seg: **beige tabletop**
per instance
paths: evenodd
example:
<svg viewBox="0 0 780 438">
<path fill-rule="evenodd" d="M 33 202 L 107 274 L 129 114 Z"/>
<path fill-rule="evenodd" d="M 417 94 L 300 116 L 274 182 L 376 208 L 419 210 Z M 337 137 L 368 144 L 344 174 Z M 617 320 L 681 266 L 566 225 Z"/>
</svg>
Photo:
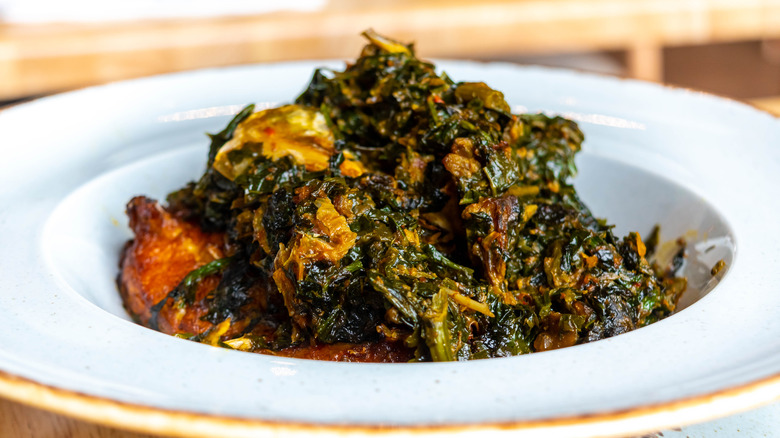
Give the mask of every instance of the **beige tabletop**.
<svg viewBox="0 0 780 438">
<path fill-rule="evenodd" d="M 627 54 L 627 76 L 658 81 L 662 73 L 662 48 L 677 45 L 780 38 L 780 0 L 385 0 L 366 2 L 359 0 L 327 0 L 321 10 L 302 12 L 287 11 L 235 17 L 146 20 L 135 22 L 64 24 L 0 24 L 0 100 L 43 94 L 117 80 L 195 68 L 297 59 L 354 58 L 363 42 L 357 35 L 369 27 L 404 41 L 415 41 L 423 57 L 486 59 L 511 55 L 541 53 L 567 53 L 596 50 L 624 50 Z"/>
</svg>

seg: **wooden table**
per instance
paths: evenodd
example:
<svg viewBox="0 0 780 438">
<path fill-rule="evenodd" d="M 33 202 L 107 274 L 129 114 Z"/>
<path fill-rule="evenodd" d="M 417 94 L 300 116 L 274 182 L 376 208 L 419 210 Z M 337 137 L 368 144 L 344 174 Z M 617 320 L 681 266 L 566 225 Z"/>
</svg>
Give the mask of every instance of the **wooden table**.
<svg viewBox="0 0 780 438">
<path fill-rule="evenodd" d="M 77 420 L 20 404 L 0 398 L 0 436 L 6 437 L 29 438 L 58 438 L 62 437 L 75 438 L 159 438 L 163 436 L 133 433 Z"/>
<path fill-rule="evenodd" d="M 427 57 L 484 58 L 516 54 L 555 53 L 598 50 L 627 50 L 628 76 L 654 80 L 661 79 L 662 65 L 661 47 L 668 46 L 726 41 L 780 38 L 780 0 L 485 0 L 476 2 L 464 0 L 385 0 L 366 2 L 359 0 L 329 0 L 323 10 L 311 12 L 279 12 L 253 16 L 95 24 L 0 25 L 0 100 L 40 94 L 122 79 L 204 67 L 296 59 L 354 58 L 363 42 L 358 33 L 370 27 L 404 41 L 416 41 L 421 55 Z"/>
</svg>

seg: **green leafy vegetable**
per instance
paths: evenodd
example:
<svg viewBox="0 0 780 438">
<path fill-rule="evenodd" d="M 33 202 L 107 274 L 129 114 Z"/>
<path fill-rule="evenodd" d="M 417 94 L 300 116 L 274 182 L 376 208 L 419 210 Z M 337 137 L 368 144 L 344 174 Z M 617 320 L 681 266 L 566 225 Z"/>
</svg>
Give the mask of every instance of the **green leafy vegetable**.
<svg viewBox="0 0 780 438">
<path fill-rule="evenodd" d="M 192 300 L 193 286 L 208 275 L 223 275 L 219 285 L 207 300 L 206 319 L 216 325 L 246 315 L 256 283 L 266 281 L 283 311 L 274 313 L 276 332 L 223 340 L 232 347 L 274 349 L 302 343 L 375 342 L 382 339 L 412 348 L 416 360 L 446 361 L 511 356 L 598 340 L 641 327 L 671 314 L 685 286 L 684 279 L 675 278 L 676 266 L 652 266 L 646 259 L 648 250 L 637 232 L 618 240 L 604 221 L 597 220 L 577 196 L 571 181 L 576 173 L 574 159 L 585 137 L 573 120 L 536 114 L 513 115 L 502 93 L 481 82 L 456 82 L 415 56 L 414 48 L 369 31 L 364 34 L 369 41 L 359 58 L 342 71 L 316 70 L 307 88 L 292 105 L 254 113 L 251 105 L 239 113 L 223 132 L 212 136 L 207 171 L 200 180 L 169 196 L 170 209 L 201 224 L 203 230 L 224 232 L 230 255 L 191 272 L 161 303 Z M 260 305 L 242 333 L 249 333 L 270 311 Z M 657 232 L 649 250 L 657 245 Z"/>
</svg>

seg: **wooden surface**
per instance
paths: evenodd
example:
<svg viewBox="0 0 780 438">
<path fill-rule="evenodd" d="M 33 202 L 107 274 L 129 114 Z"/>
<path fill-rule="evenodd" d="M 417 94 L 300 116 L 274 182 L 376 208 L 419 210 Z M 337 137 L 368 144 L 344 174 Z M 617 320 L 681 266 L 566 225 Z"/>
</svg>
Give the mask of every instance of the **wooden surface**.
<svg viewBox="0 0 780 438">
<path fill-rule="evenodd" d="M 359 0 L 330 0 L 324 10 L 312 12 L 281 12 L 252 16 L 94 24 L 0 25 L 0 100 L 53 92 L 116 80 L 195 68 L 296 59 L 355 58 L 363 42 L 357 35 L 368 27 L 405 41 L 415 41 L 423 57 L 484 58 L 516 54 L 557 53 L 610 49 L 628 51 L 628 75 L 651 80 L 659 80 L 662 69 L 661 47 L 674 45 L 780 37 L 780 0 L 487 0 L 476 2 L 461 0 L 389 0 L 366 2 Z"/>
<path fill-rule="evenodd" d="M 31 438 L 145 438 L 159 438 L 163 436 L 134 433 L 84 422 L 41 410 L 3 399 L 0 399 L 0 437 Z"/>
</svg>

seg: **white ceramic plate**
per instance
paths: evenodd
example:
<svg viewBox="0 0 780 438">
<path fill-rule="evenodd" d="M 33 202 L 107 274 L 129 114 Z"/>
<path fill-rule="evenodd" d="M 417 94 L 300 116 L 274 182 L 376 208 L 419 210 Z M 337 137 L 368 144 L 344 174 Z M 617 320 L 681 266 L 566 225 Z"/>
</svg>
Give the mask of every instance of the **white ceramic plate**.
<svg viewBox="0 0 780 438">
<path fill-rule="evenodd" d="M 742 104 L 694 92 L 565 71 L 494 64 L 443 62 L 439 65 L 457 80 L 484 81 L 503 92 L 516 110 L 556 112 L 577 119 L 587 136 L 576 185 L 595 214 L 617 224 L 619 234 L 632 229 L 645 233 L 658 222 L 667 240 L 689 232 L 691 256 L 686 270 L 694 285 L 681 312 L 652 326 L 596 343 L 513 358 L 442 364 L 354 364 L 285 359 L 215 348 L 167 336 L 133 324 L 123 310 L 114 284 L 120 247 L 130 236 L 122 209 L 134 194 L 160 197 L 202 173 L 208 142 L 204 132 L 218 132 L 245 103 L 273 104 L 291 101 L 303 89 L 317 63 L 301 63 L 209 70 L 151 78 L 82 90 L 21 105 L 0 113 L 2 152 L 0 170 L 0 320 L 2 324 L 0 394 L 61 412 L 135 429 L 197 434 L 328 433 L 501 433 L 576 436 L 634 433 L 714 418 L 780 398 L 780 235 L 777 231 L 777 188 L 780 183 L 780 124 L 775 118 Z M 707 270 L 722 257 L 729 265 L 724 278 L 715 288 Z"/>
</svg>

